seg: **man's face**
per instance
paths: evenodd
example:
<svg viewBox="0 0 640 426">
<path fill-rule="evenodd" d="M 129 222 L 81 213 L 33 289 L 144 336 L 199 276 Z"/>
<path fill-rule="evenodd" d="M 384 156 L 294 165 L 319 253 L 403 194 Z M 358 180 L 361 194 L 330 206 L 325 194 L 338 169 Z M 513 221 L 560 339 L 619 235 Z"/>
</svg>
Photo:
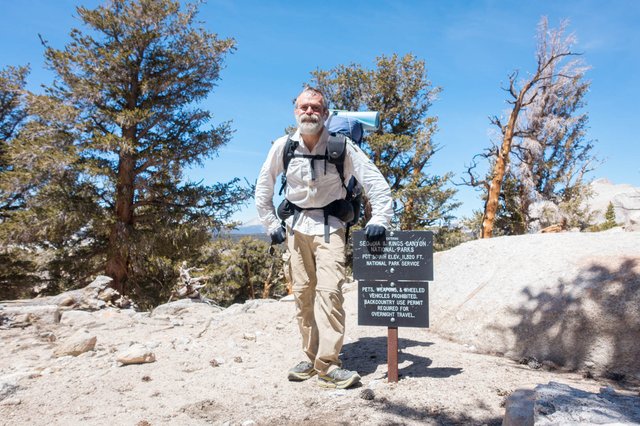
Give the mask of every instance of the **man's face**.
<svg viewBox="0 0 640 426">
<path fill-rule="evenodd" d="M 297 98 L 294 112 L 296 117 L 296 121 L 301 134 L 315 135 L 322 131 L 327 114 L 322 102 L 322 96 L 317 93 L 310 91 L 305 91 Z"/>
</svg>

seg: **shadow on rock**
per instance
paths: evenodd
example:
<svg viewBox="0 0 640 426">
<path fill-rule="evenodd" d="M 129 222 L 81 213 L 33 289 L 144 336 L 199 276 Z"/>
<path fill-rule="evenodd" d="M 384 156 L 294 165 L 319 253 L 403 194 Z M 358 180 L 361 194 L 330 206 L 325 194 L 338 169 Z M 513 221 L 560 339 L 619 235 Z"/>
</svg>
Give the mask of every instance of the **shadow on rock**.
<svg viewBox="0 0 640 426">
<path fill-rule="evenodd" d="M 529 288 L 522 290 L 529 300 L 513 313 L 520 317 L 520 322 L 511 329 L 516 337 L 515 352 L 521 356 L 532 356 L 542 360 L 548 360 L 569 369 L 591 368 L 606 377 L 613 374 L 617 377 L 622 378 L 640 374 L 640 364 L 636 363 L 640 355 L 640 263 L 639 258 L 626 258 L 616 263 L 595 260 L 581 269 L 572 281 L 561 280 L 553 290 L 533 294 Z"/>
</svg>

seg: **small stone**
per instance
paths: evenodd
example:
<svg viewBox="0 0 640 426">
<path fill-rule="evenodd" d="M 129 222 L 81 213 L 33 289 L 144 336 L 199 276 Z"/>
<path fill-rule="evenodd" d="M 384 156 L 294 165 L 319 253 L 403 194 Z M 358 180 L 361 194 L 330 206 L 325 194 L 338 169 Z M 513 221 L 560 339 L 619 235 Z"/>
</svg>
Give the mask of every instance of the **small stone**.
<svg viewBox="0 0 640 426">
<path fill-rule="evenodd" d="M 117 296 L 119 296 L 118 292 L 112 288 L 107 288 L 102 291 L 102 292 L 98 294 L 98 299 L 99 299 L 106 302 L 106 301 L 110 301 Z"/>
<path fill-rule="evenodd" d="M 50 342 L 54 342 L 56 341 L 56 337 L 54 333 L 50 332 L 44 332 L 39 334 L 39 338 L 45 341 Z"/>
<path fill-rule="evenodd" d="M 144 376 L 143 376 L 141 380 L 144 382 L 150 382 L 152 380 L 150 376 L 146 375 Z"/>
<path fill-rule="evenodd" d="M 542 367 L 542 363 L 541 363 L 534 357 L 525 357 L 521 359 L 520 359 L 519 363 L 523 365 L 527 365 L 529 368 L 534 369 L 539 369 Z"/>
<path fill-rule="evenodd" d="M 54 357 L 77 356 L 83 353 L 94 349 L 97 339 L 97 337 L 85 329 L 81 329 L 62 342 L 54 351 Z"/>
<path fill-rule="evenodd" d="M 511 391 L 499 388 L 497 388 L 496 391 L 497 395 L 500 396 L 508 396 L 511 392 Z"/>
<path fill-rule="evenodd" d="M 368 388 L 364 388 L 360 393 L 360 398 L 366 400 L 374 400 L 375 396 L 375 394 L 373 390 Z"/>
<path fill-rule="evenodd" d="M 256 339 L 256 335 L 252 333 L 245 333 L 243 336 L 244 339 L 250 341 L 255 341 Z"/>
<path fill-rule="evenodd" d="M 70 295 L 65 295 L 58 303 L 58 305 L 63 306 L 71 306 L 75 303 L 75 299 Z"/>
<path fill-rule="evenodd" d="M 280 323 L 276 324 L 276 329 L 279 330 L 283 330 L 286 326 L 284 324 Z"/>
<path fill-rule="evenodd" d="M 123 365 L 138 364 L 155 362 L 156 358 L 154 353 L 150 351 L 147 347 L 141 344 L 137 343 L 131 346 L 123 351 L 119 352 L 116 356 L 116 360 Z"/>
<path fill-rule="evenodd" d="M 213 367 L 218 367 L 226 362 L 225 361 L 223 358 L 212 358 L 209 363 Z"/>
<path fill-rule="evenodd" d="M 240 356 L 236 356 L 235 358 L 234 356 L 234 362 L 238 363 L 242 363 L 243 361 L 243 360 Z"/>
<path fill-rule="evenodd" d="M 11 398 L 7 398 L 0 401 L 0 404 L 5 406 L 20 405 L 22 401 L 18 398 L 12 397 Z"/>
</svg>

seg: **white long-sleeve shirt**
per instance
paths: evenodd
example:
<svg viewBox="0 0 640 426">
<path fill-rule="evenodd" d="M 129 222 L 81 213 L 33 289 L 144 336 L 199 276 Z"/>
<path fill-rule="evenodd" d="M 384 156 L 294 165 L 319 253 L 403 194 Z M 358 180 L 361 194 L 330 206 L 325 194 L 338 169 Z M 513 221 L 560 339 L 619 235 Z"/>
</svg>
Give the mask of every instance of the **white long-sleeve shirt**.
<svg viewBox="0 0 640 426">
<path fill-rule="evenodd" d="M 309 235 L 324 235 L 324 215 L 322 208 L 333 201 L 345 198 L 346 192 L 335 165 L 323 160 L 313 160 L 296 156 L 291 159 L 287 171 L 286 199 L 303 209 L 313 210 L 302 210 L 295 224 L 294 231 Z M 372 207 L 372 216 L 368 224 L 381 225 L 388 229 L 393 213 L 391 192 L 387 182 L 378 169 L 364 152 L 348 140 L 344 164 L 345 185 L 353 175 L 363 187 Z M 283 136 L 274 142 L 262 167 L 256 184 L 255 201 L 260 220 L 270 233 L 280 228 L 280 221 L 276 216 L 273 200 L 276 178 L 284 171 L 283 154 L 288 136 Z M 290 139 L 299 143 L 295 154 L 308 155 L 325 155 L 329 133 L 325 128 L 312 152 L 307 149 L 298 130 Z M 329 216 L 330 233 L 344 227 L 344 222 L 333 216 Z M 315 161 L 315 179 L 312 179 L 311 161 Z M 293 217 L 286 220 L 288 226 L 292 225 Z"/>
</svg>

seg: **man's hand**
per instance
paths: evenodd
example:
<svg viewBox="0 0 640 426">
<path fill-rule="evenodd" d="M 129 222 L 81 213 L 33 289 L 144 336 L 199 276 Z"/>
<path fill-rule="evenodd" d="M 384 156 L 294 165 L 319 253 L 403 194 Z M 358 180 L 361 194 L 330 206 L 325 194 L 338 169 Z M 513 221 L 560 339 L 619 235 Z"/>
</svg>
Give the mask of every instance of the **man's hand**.
<svg viewBox="0 0 640 426">
<path fill-rule="evenodd" d="M 367 225 L 365 228 L 365 236 L 367 241 L 370 242 L 377 241 L 381 241 L 385 239 L 386 230 L 383 226 L 377 225 Z"/>
<path fill-rule="evenodd" d="M 286 238 L 286 231 L 284 227 L 281 227 L 276 230 L 270 234 L 271 239 L 271 243 L 272 245 L 276 245 L 280 244 L 284 242 Z"/>
</svg>

